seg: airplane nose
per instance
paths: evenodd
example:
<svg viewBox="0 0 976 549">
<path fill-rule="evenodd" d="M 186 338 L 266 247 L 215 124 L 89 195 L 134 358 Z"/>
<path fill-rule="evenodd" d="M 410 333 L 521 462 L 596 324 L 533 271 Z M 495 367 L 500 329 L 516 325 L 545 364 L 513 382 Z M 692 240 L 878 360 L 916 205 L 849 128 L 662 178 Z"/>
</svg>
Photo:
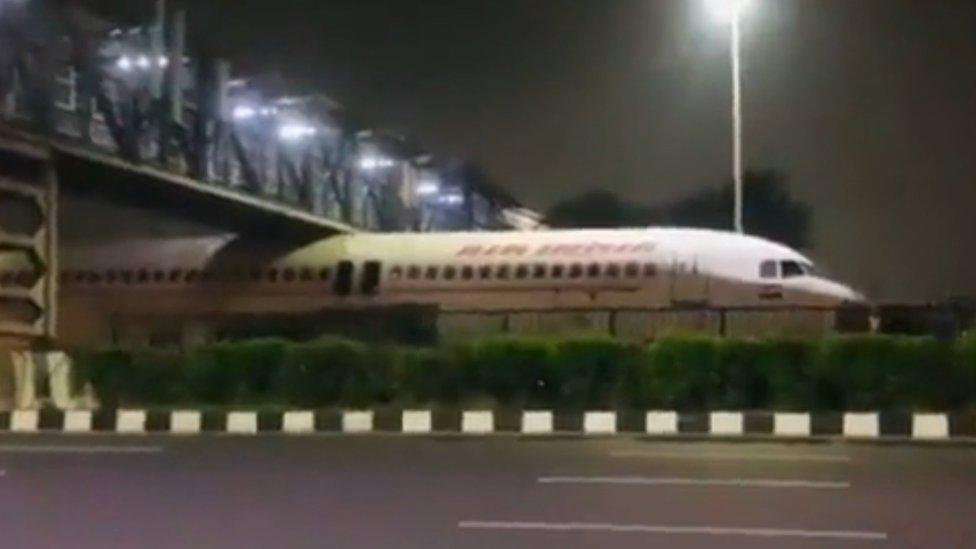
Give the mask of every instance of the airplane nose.
<svg viewBox="0 0 976 549">
<path fill-rule="evenodd" d="M 823 294 L 847 304 L 867 304 L 867 299 L 865 295 L 845 285 L 829 280 L 821 279 L 818 285 Z"/>
<path fill-rule="evenodd" d="M 865 295 L 848 286 L 836 283 L 835 284 L 837 291 L 837 295 L 843 299 L 846 303 L 853 304 L 867 304 L 867 299 Z"/>
</svg>

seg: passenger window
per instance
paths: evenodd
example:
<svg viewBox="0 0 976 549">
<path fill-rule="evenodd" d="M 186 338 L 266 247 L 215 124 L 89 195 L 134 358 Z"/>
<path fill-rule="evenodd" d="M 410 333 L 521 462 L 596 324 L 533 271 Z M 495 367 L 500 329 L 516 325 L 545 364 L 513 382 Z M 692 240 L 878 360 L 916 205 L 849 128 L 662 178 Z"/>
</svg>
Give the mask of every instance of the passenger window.
<svg viewBox="0 0 976 549">
<path fill-rule="evenodd" d="M 421 271 L 420 267 L 415 265 L 410 265 L 407 271 L 407 277 L 412 280 L 420 278 Z"/>
<path fill-rule="evenodd" d="M 520 279 L 524 279 L 528 276 L 529 270 L 529 266 L 522 264 L 517 266 L 515 273 L 516 278 Z"/>
<path fill-rule="evenodd" d="M 153 281 L 158 284 L 163 283 L 165 279 L 165 275 L 164 271 L 160 270 L 155 270 L 153 273 Z"/>
<path fill-rule="evenodd" d="M 282 274 L 284 282 L 293 282 L 296 277 L 296 271 L 292 268 L 287 268 L 283 270 Z"/>
<path fill-rule="evenodd" d="M 609 278 L 618 278 L 620 274 L 620 265 L 615 263 L 611 263 L 606 266 L 605 275 Z"/>
<path fill-rule="evenodd" d="M 782 278 L 789 278 L 803 276 L 805 272 L 801 264 L 795 261 L 782 261 L 781 266 Z"/>
<path fill-rule="evenodd" d="M 594 278 L 599 277 L 600 273 L 600 264 L 596 263 L 590 263 L 587 268 L 587 277 Z"/>
<path fill-rule="evenodd" d="M 575 263 L 570 265 L 569 270 L 569 278 L 575 279 L 581 277 L 583 272 L 583 268 L 581 264 Z"/>
<path fill-rule="evenodd" d="M 319 271 L 319 279 L 322 281 L 328 281 L 331 277 L 331 269 L 328 267 L 322 267 Z"/>
<path fill-rule="evenodd" d="M 389 276 L 390 280 L 399 280 L 402 276 L 403 272 L 402 267 L 398 266 L 395 266 L 390 269 Z"/>
<path fill-rule="evenodd" d="M 310 282 L 313 278 L 313 274 L 311 268 L 305 267 L 300 270 L 300 279 L 304 282 Z"/>
<path fill-rule="evenodd" d="M 199 271 L 194 269 L 187 271 L 185 278 L 185 282 L 189 283 L 193 283 L 198 279 L 199 275 Z"/>
<path fill-rule="evenodd" d="M 499 279 L 507 279 L 509 275 L 509 265 L 500 265 L 497 269 L 496 277 Z"/>
<path fill-rule="evenodd" d="M 639 265 L 635 262 L 630 262 L 625 264 L 624 269 L 624 273 L 626 277 L 631 278 L 637 277 L 639 273 Z"/>
<path fill-rule="evenodd" d="M 533 269 L 533 278 L 538 279 L 542 279 L 546 277 L 547 268 L 545 264 L 536 264 Z"/>
<path fill-rule="evenodd" d="M 90 284 L 97 284 L 101 282 L 102 278 L 98 272 L 93 271 L 88 273 L 87 282 Z"/>
<path fill-rule="evenodd" d="M 564 275 L 565 268 L 563 264 L 552 265 L 551 273 L 551 277 L 555 279 L 561 279 Z"/>
<path fill-rule="evenodd" d="M 130 270 L 123 270 L 121 273 L 121 278 L 123 283 L 127 284 L 131 284 L 133 281 L 133 272 Z"/>
<path fill-rule="evenodd" d="M 149 281 L 150 277 L 149 271 L 145 269 L 139 269 L 137 277 L 138 283 L 143 284 L 147 283 Z"/>
<path fill-rule="evenodd" d="M 448 266 L 444 268 L 443 276 L 447 280 L 453 280 L 456 275 L 456 268 L 452 266 Z"/>
<path fill-rule="evenodd" d="M 762 262 L 760 266 L 760 278 L 778 278 L 777 265 L 777 261 L 768 260 Z"/>
<path fill-rule="evenodd" d="M 491 277 L 492 267 L 489 265 L 482 265 L 479 269 L 479 279 L 488 279 Z"/>
<path fill-rule="evenodd" d="M 272 268 L 268 270 L 268 280 L 273 283 L 277 282 L 278 280 L 279 273 L 278 269 L 274 268 Z"/>
<path fill-rule="evenodd" d="M 172 269 L 169 274 L 169 279 L 168 279 L 170 283 L 175 283 L 179 282 L 182 277 L 182 269 Z"/>
<path fill-rule="evenodd" d="M 645 263 L 643 267 L 643 271 L 644 277 L 649 278 L 654 278 L 657 274 L 657 266 L 653 263 Z"/>
<path fill-rule="evenodd" d="M 108 270 L 105 275 L 105 279 L 108 284 L 114 284 L 116 281 L 117 277 L 117 273 L 113 270 Z"/>
<path fill-rule="evenodd" d="M 425 278 L 429 280 L 433 280 L 437 278 L 438 270 L 437 266 L 430 266 L 426 269 Z"/>
<path fill-rule="evenodd" d="M 474 271 L 473 267 L 469 266 L 465 266 L 461 268 L 461 278 L 464 280 L 471 280 L 474 276 Z"/>
</svg>

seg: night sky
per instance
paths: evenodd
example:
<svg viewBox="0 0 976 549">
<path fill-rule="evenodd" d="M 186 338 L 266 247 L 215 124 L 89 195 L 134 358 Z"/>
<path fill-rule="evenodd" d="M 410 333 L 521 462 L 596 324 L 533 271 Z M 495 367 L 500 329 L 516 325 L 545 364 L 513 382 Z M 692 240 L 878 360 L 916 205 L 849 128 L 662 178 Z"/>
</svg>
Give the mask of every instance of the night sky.
<svg viewBox="0 0 976 549">
<path fill-rule="evenodd" d="M 554 201 L 596 186 L 611 189 L 632 200 L 656 204 L 728 178 L 731 147 L 728 30 L 706 16 L 701 0 L 192 0 L 188 1 L 194 46 L 232 58 L 241 73 L 278 70 L 303 91 L 321 90 L 339 100 L 369 125 L 406 131 L 439 156 L 475 159 L 530 207 L 545 209 Z M 881 299 L 924 299 L 976 293 L 976 4 L 973 0 L 758 0 L 743 28 L 745 155 L 748 167 L 779 169 L 789 176 L 794 192 L 815 207 L 816 245 L 811 254 L 840 278 Z"/>
</svg>

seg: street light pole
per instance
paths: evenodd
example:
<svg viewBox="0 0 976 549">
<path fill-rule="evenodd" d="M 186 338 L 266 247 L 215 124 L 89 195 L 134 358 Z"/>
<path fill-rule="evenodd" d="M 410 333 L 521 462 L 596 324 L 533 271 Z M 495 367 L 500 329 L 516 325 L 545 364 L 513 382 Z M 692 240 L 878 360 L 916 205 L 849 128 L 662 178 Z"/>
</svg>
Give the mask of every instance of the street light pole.
<svg viewBox="0 0 976 549">
<path fill-rule="evenodd" d="M 730 25 L 730 49 L 732 80 L 733 154 L 734 204 L 733 215 L 733 222 L 734 230 L 739 233 L 744 233 L 743 212 L 744 192 L 743 183 L 741 83 L 740 42 L 740 30 L 741 18 L 745 10 L 749 7 L 753 0 L 706 0 L 707 6 L 713 17 L 721 23 Z"/>
<path fill-rule="evenodd" d="M 731 20 L 731 56 L 733 99 L 733 167 L 734 191 L 734 208 L 733 221 L 735 232 L 744 233 L 743 218 L 743 185 L 742 162 L 742 127 L 741 94 L 740 53 L 740 10 L 736 10 Z"/>
</svg>

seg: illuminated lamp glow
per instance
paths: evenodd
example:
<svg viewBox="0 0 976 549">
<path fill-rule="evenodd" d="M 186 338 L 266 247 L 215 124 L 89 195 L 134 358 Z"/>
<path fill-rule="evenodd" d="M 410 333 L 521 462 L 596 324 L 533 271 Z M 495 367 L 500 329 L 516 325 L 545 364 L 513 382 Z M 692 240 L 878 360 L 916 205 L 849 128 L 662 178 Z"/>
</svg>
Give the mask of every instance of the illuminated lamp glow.
<svg viewBox="0 0 976 549">
<path fill-rule="evenodd" d="M 127 56 L 123 54 L 116 62 L 116 67 L 121 70 L 127 72 L 132 70 L 132 60 Z"/>
<path fill-rule="evenodd" d="M 136 61 L 136 65 L 141 69 L 146 70 L 150 68 L 151 62 L 148 56 L 144 55 L 140 55 Z"/>
<path fill-rule="evenodd" d="M 233 108 L 232 117 L 236 120 L 247 120 L 252 118 L 257 115 L 257 111 L 252 107 L 244 105 L 239 105 Z"/>
<path fill-rule="evenodd" d="M 754 0 L 706 0 L 707 9 L 714 19 L 721 23 L 729 23 L 739 18 L 752 4 Z"/>
<path fill-rule="evenodd" d="M 378 156 L 363 156 L 359 162 L 359 167 L 363 170 L 375 170 L 393 167 L 395 165 L 395 161 L 389 158 Z"/>
<path fill-rule="evenodd" d="M 317 131 L 315 128 L 306 124 L 295 123 L 281 125 L 278 130 L 278 137 L 283 141 L 295 141 L 316 135 Z"/>
<path fill-rule="evenodd" d="M 440 188 L 436 182 L 432 181 L 423 181 L 418 184 L 416 190 L 416 194 L 422 196 L 428 196 L 433 195 L 439 192 Z"/>
<path fill-rule="evenodd" d="M 442 204 L 451 205 L 458 205 L 464 202 L 464 198 L 461 194 L 457 193 L 451 193 L 439 196 L 437 201 Z"/>
</svg>

